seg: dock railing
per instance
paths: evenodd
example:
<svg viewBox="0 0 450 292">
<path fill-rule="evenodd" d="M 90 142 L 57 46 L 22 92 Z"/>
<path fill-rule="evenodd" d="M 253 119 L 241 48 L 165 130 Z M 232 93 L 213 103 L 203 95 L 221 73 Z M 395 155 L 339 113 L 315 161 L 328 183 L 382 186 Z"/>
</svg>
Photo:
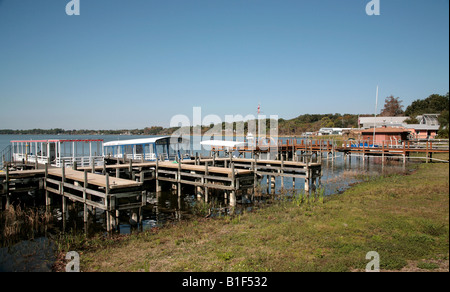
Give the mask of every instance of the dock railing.
<svg viewBox="0 0 450 292">
<path fill-rule="evenodd" d="M 7 163 L 12 161 L 12 149 L 11 144 L 4 148 L 4 149 L 0 151 L 0 170 L 4 169 Z"/>
</svg>

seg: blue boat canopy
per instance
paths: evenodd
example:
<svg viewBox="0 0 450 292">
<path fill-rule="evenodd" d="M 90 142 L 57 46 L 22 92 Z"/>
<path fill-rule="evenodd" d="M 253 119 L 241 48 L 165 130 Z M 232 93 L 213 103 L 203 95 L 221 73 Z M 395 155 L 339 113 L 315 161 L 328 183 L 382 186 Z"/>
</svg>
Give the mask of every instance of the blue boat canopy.
<svg viewBox="0 0 450 292">
<path fill-rule="evenodd" d="M 136 139 L 112 141 L 104 143 L 104 152 L 106 157 L 123 158 L 139 160 L 153 161 L 159 158 L 165 160 L 174 160 L 178 155 L 178 159 L 183 158 L 183 153 L 180 151 L 189 149 L 189 139 L 179 137 L 161 136 L 163 137 L 153 137 Z"/>
</svg>

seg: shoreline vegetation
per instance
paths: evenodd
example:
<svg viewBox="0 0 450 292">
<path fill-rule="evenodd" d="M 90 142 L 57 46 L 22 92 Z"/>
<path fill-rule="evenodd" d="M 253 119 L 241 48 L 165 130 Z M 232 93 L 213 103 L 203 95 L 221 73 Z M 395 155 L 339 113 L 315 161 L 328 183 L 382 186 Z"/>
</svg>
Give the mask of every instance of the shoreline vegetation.
<svg viewBox="0 0 450 292">
<path fill-rule="evenodd" d="M 183 132 L 187 132 L 194 137 L 198 133 L 204 134 L 245 136 L 248 132 L 249 121 L 244 122 L 223 123 L 219 126 L 214 124 L 191 127 L 172 127 L 166 128 L 159 126 L 146 127 L 142 129 L 126 129 L 106 130 L 84 129 L 78 129 L 68 130 L 60 128 L 48 129 L 28 129 L 24 130 L 12 129 L 0 129 L 0 135 L 173 135 L 176 131 Z M 270 126 L 274 124 L 278 125 L 278 136 L 285 137 L 299 136 L 305 132 L 310 131 L 317 131 L 323 127 L 333 127 L 358 128 L 358 115 L 350 114 L 314 114 L 312 115 L 306 114 L 290 120 L 285 120 L 281 118 L 276 122 L 266 119 L 264 124 L 268 136 L 270 133 Z M 253 121 L 256 127 L 255 131 L 258 131 L 259 122 Z M 232 129 L 238 129 L 239 126 L 242 132 L 236 133 Z"/>
<path fill-rule="evenodd" d="M 441 126 L 439 134 L 442 138 L 448 138 L 449 112 L 449 93 L 444 95 L 433 94 L 426 98 L 416 100 L 403 111 L 402 99 L 392 96 L 386 97 L 384 107 L 379 116 L 409 116 L 407 123 L 418 123 L 416 116 L 424 114 L 439 114 L 439 122 Z M 375 114 L 342 114 L 338 113 L 330 114 L 304 114 L 291 119 L 278 118 L 276 122 L 278 129 L 278 135 L 281 137 L 288 137 L 299 136 L 306 132 L 312 132 L 317 131 L 321 128 L 358 128 L 358 123 L 359 117 L 371 117 Z M 30 129 L 26 130 L 0 129 L 0 134 L 19 135 L 24 134 L 41 135 L 170 135 L 182 128 L 178 127 L 172 127 L 166 128 L 159 126 L 153 126 L 140 129 L 93 130 L 85 129 L 79 129 L 67 130 L 59 128 L 51 129 Z M 208 132 L 221 131 L 222 134 L 233 135 L 234 133 L 233 129 L 237 129 L 236 124 L 240 124 L 243 129 L 243 133 L 248 133 L 248 123 L 253 122 L 257 128 L 259 124 L 264 124 L 257 120 L 253 120 L 230 123 L 222 122 L 221 127 L 216 124 L 204 125 L 195 127 L 196 131 L 191 125 L 189 133 L 194 134 L 200 131 L 202 135 Z M 270 125 L 274 122 L 267 118 L 265 121 L 266 133 L 270 133 Z"/>
<path fill-rule="evenodd" d="M 54 271 L 63 271 L 65 266 L 65 253 L 76 250 L 80 255 L 80 271 L 138 271 L 241 272 L 364 271 L 367 264 L 366 254 L 371 251 L 379 252 L 381 271 L 449 271 L 449 166 L 443 163 L 416 164 L 414 171 L 403 174 L 390 174 L 369 178 L 342 193 L 323 198 L 307 199 L 299 195 L 292 200 L 280 200 L 250 213 L 216 218 L 202 218 L 178 222 L 165 227 L 128 235 L 98 236 L 89 239 L 82 235 L 64 235 L 58 240 L 59 252 L 58 260 L 54 267 Z"/>
</svg>

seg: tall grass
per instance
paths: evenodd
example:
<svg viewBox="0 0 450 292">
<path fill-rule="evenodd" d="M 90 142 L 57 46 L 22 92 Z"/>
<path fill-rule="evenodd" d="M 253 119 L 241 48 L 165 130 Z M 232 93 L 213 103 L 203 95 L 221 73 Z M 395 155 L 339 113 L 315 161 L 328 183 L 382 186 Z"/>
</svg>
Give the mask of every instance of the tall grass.
<svg viewBox="0 0 450 292">
<path fill-rule="evenodd" d="M 315 203 L 318 203 L 323 204 L 324 202 L 324 197 L 325 189 L 324 187 L 320 187 L 310 193 L 305 191 L 306 190 L 302 190 L 296 193 L 292 198 L 292 203 L 295 205 L 299 207 L 306 204 L 307 205 Z"/>
<path fill-rule="evenodd" d="M 6 245 L 22 238 L 34 238 L 35 233 L 41 233 L 45 231 L 45 229 L 52 220 L 52 216 L 49 212 L 45 212 L 44 210 L 29 208 L 24 209 L 19 205 L 16 206 L 12 205 L 4 211 L 0 212 L 0 223 L 1 244 Z"/>
</svg>

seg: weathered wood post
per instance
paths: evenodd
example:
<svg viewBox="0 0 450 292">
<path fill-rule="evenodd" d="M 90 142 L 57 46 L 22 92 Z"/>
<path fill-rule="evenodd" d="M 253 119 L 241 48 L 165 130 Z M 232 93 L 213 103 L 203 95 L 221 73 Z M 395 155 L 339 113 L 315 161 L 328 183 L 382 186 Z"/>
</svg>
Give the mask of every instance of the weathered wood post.
<svg viewBox="0 0 450 292">
<path fill-rule="evenodd" d="M 95 173 L 95 162 L 93 156 L 91 159 L 91 172 L 94 173 Z"/>
<path fill-rule="evenodd" d="M 158 157 L 156 158 L 155 171 L 155 184 L 156 184 L 155 186 L 156 190 L 155 190 L 158 194 L 161 190 L 160 189 L 158 177 L 159 161 Z"/>
<path fill-rule="evenodd" d="M 46 163 L 45 166 L 45 175 L 44 182 L 45 198 L 45 203 L 46 207 L 49 207 L 51 205 L 51 201 L 49 195 L 49 193 L 47 189 L 47 185 L 48 171 L 48 163 Z"/>
<path fill-rule="evenodd" d="M 254 159 L 254 163 L 253 161 L 254 165 L 253 167 L 254 175 L 254 189 L 253 193 L 255 194 L 256 193 L 257 181 L 257 158 L 255 154 Z"/>
<path fill-rule="evenodd" d="M 9 209 L 11 202 L 11 200 L 9 190 L 10 177 L 9 172 L 9 165 L 6 165 L 6 178 L 5 176 L 6 182 L 6 189 L 5 187 L 6 195 L 6 203 L 5 208 L 6 210 Z"/>
<path fill-rule="evenodd" d="M 297 138 L 293 139 L 292 148 L 292 161 L 295 161 L 295 151 L 296 143 L 296 139 Z"/>
<path fill-rule="evenodd" d="M 129 166 L 129 170 L 128 168 L 129 173 L 129 177 L 132 178 L 133 168 L 132 163 L 132 159 L 130 159 Z"/>
<path fill-rule="evenodd" d="M 232 188 L 230 196 L 230 205 L 231 207 L 235 207 L 236 205 L 236 187 L 235 182 L 236 184 L 235 176 L 235 172 L 234 163 L 231 163 L 231 179 L 232 177 L 231 186 Z"/>
<path fill-rule="evenodd" d="M 142 194 L 141 201 L 141 207 L 139 207 L 139 224 L 143 223 L 142 222 L 143 216 L 143 210 L 142 205 L 143 207 L 146 203 L 147 199 L 147 191 L 145 190 L 143 190 L 141 194 Z M 142 171 L 140 173 L 140 181 L 144 186 L 145 178 L 145 173 L 146 172 Z M 118 210 L 116 214 L 118 215 Z"/>
<path fill-rule="evenodd" d="M 178 166 L 177 181 L 178 183 L 177 182 L 177 187 L 178 197 L 181 197 L 181 161 L 178 161 Z"/>
<path fill-rule="evenodd" d="M 362 158 L 364 163 L 365 159 L 365 143 L 363 139 L 363 157 Z"/>
<path fill-rule="evenodd" d="M 205 190 L 205 203 L 208 203 L 209 197 L 209 188 L 207 186 L 208 180 L 207 178 L 209 175 L 208 161 L 205 161 L 205 176 L 204 180 Z"/>
<path fill-rule="evenodd" d="M 309 161 L 308 156 L 306 156 L 305 171 L 305 184 L 304 188 L 305 192 L 309 192 L 310 175 L 309 168 Z"/>
<path fill-rule="evenodd" d="M 432 143 L 434 142 L 430 141 L 430 145 L 429 149 L 430 147 L 429 157 L 431 164 L 433 161 L 432 162 L 433 151 L 433 147 Z"/>
<path fill-rule="evenodd" d="M 109 195 L 110 191 L 110 186 L 109 175 L 107 172 L 105 180 L 106 178 L 105 199 L 105 208 L 106 224 L 107 232 L 109 232 L 112 230 L 111 221 L 110 214 L 111 216 L 109 200 L 110 199 Z"/>
<path fill-rule="evenodd" d="M 279 173 L 280 171 L 281 187 L 282 188 L 284 188 L 284 174 L 283 176 L 284 170 L 284 160 L 282 155 L 281 160 L 281 167 Z"/>
<path fill-rule="evenodd" d="M 60 185 L 60 193 L 62 196 L 62 212 L 65 216 L 66 215 L 67 209 L 67 200 L 64 193 L 65 174 L 65 162 L 63 158 L 62 163 L 62 170 L 61 168 L 62 174 L 62 182 Z"/>
<path fill-rule="evenodd" d="M 86 223 L 88 220 L 88 210 L 87 206 L 88 206 L 86 202 L 87 198 L 87 194 L 86 190 L 88 189 L 88 179 L 87 170 L 84 170 L 84 177 L 83 190 L 83 194 L 84 214 L 84 222 Z"/>
<path fill-rule="evenodd" d="M 403 143 L 403 164 L 406 164 L 406 145 L 405 141 L 401 142 Z"/>
</svg>

